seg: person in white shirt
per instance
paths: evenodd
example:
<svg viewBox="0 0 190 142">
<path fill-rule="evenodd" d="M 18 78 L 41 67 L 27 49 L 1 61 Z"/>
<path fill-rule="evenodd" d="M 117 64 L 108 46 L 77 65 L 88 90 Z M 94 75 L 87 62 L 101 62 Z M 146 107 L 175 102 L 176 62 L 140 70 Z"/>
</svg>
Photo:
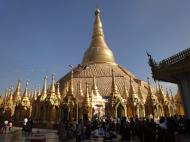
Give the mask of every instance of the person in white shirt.
<svg viewBox="0 0 190 142">
<path fill-rule="evenodd" d="M 9 131 L 11 131 L 12 127 L 13 126 L 12 121 L 9 121 L 8 125 L 9 127 Z"/>
<path fill-rule="evenodd" d="M 6 120 L 4 121 L 3 132 L 7 133 L 6 132 L 8 124 L 8 121 Z"/>
</svg>

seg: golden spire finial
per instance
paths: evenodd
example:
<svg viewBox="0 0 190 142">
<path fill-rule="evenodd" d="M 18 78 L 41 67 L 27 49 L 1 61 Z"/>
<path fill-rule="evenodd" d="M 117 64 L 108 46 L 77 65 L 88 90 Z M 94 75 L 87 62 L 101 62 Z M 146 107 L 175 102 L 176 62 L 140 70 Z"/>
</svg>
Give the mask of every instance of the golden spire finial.
<svg viewBox="0 0 190 142">
<path fill-rule="evenodd" d="M 46 82 L 47 80 L 47 76 L 45 76 L 44 79 L 44 84 L 43 88 L 42 93 L 40 96 L 42 101 L 46 99 L 47 95 L 47 86 Z M 39 89 L 38 91 L 40 91 Z"/>
<path fill-rule="evenodd" d="M 93 80 L 92 91 L 92 95 L 99 96 L 100 95 L 97 87 L 96 80 L 95 76 L 93 76 Z"/>
<path fill-rule="evenodd" d="M 55 73 L 53 73 L 52 76 L 52 80 L 51 89 L 51 93 L 55 93 Z"/>
<path fill-rule="evenodd" d="M 41 92 L 40 86 L 38 86 L 38 96 L 40 96 Z"/>
<path fill-rule="evenodd" d="M 28 84 L 29 81 L 27 79 L 26 84 L 25 90 L 23 96 L 24 97 L 29 97 L 29 93 Z"/>
<path fill-rule="evenodd" d="M 40 87 L 39 85 L 38 90 L 37 97 L 40 97 L 41 93 Z"/>
<path fill-rule="evenodd" d="M 34 95 L 34 89 L 31 89 L 30 95 L 29 98 L 32 102 Z"/>
<path fill-rule="evenodd" d="M 101 20 L 100 19 L 100 10 L 97 8 L 96 7 L 95 13 L 95 17 L 94 26 L 93 33 L 92 37 L 93 39 L 99 37 L 104 37 L 103 29 Z"/>
<path fill-rule="evenodd" d="M 174 99 L 171 88 L 170 91 L 170 98 L 173 103 L 174 103 Z"/>
<path fill-rule="evenodd" d="M 72 94 L 73 94 L 74 90 L 73 85 L 73 68 L 71 71 L 71 76 L 69 89 L 69 93 Z"/>
<path fill-rule="evenodd" d="M 88 83 L 86 81 L 86 91 L 84 99 L 83 105 L 86 107 L 90 106 L 90 102 L 89 91 Z"/>
<path fill-rule="evenodd" d="M 24 107 L 25 110 L 30 107 L 31 107 L 30 103 L 29 92 L 28 85 L 28 81 L 27 79 L 26 84 L 25 90 L 21 101 L 21 106 Z"/>
<path fill-rule="evenodd" d="M 130 96 L 129 95 L 126 84 L 126 81 L 124 81 L 124 87 L 123 98 L 126 99 Z"/>
<path fill-rule="evenodd" d="M 95 12 L 95 16 L 100 15 L 100 10 L 98 6 L 97 5 Z"/>
<path fill-rule="evenodd" d="M 17 88 L 16 89 L 13 97 L 14 101 L 17 101 L 21 99 L 21 82 L 22 81 L 18 80 Z"/>
<path fill-rule="evenodd" d="M 9 100 L 12 101 L 13 100 L 13 96 L 12 87 L 10 87 L 9 91 L 10 89 L 9 94 Z"/>
<path fill-rule="evenodd" d="M 158 81 L 158 90 L 161 94 L 162 91 L 160 83 Z"/>
<path fill-rule="evenodd" d="M 164 97 L 163 90 L 162 92 L 162 87 L 158 81 L 158 87 L 159 85 L 158 89 L 159 95 L 162 97 Z"/>
<path fill-rule="evenodd" d="M 9 89 L 7 87 L 4 98 L 4 101 L 5 103 L 8 98 Z"/>
<path fill-rule="evenodd" d="M 159 82 L 158 81 L 158 85 L 156 93 L 157 98 L 159 102 L 163 105 L 165 105 L 165 98 L 163 93 Z"/>
<path fill-rule="evenodd" d="M 33 100 L 37 100 L 37 92 L 35 88 L 34 91 Z"/>
</svg>

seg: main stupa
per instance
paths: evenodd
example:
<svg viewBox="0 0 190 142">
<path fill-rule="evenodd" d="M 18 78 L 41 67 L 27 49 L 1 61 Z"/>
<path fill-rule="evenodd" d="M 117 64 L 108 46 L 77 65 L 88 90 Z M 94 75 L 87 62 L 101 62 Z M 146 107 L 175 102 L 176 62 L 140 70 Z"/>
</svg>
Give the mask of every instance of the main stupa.
<svg viewBox="0 0 190 142">
<path fill-rule="evenodd" d="M 139 79 L 125 68 L 116 63 L 115 58 L 112 51 L 108 46 L 105 40 L 104 35 L 102 23 L 100 17 L 100 10 L 96 8 L 95 14 L 95 18 L 93 30 L 92 37 L 89 48 L 86 50 L 83 56 L 82 62 L 78 66 L 73 68 L 73 82 L 74 94 L 77 94 L 77 85 L 80 81 L 82 88 L 81 89 L 85 91 L 86 87 L 85 83 L 88 82 L 90 86 L 91 85 L 93 84 L 93 79 L 95 76 L 96 80 L 97 87 L 101 96 L 110 96 L 112 88 L 112 71 L 114 72 L 115 80 L 115 82 L 118 88 L 118 90 L 121 94 L 126 91 L 125 89 L 129 90 L 130 82 L 130 77 L 135 90 L 137 92 L 139 83 L 140 81 L 142 93 L 146 96 L 147 93 L 148 83 L 145 82 Z M 71 72 L 69 72 L 69 73 L 59 80 L 61 89 L 61 91 L 67 89 L 70 80 Z"/>
<path fill-rule="evenodd" d="M 85 52 L 83 56 L 82 62 L 75 67 L 67 74 L 59 80 L 61 92 L 66 96 L 71 89 L 70 94 L 73 94 L 73 98 L 77 99 L 79 103 L 79 108 L 83 108 L 82 104 L 89 104 L 88 108 L 86 111 L 91 118 L 95 114 L 91 111 L 98 112 L 102 115 L 107 115 L 115 117 L 122 116 L 126 116 L 131 117 L 136 116 L 143 117 L 146 115 L 153 114 L 152 110 L 145 112 L 145 104 L 155 105 L 157 99 L 155 95 L 153 95 L 152 88 L 149 83 L 139 79 L 129 71 L 125 68 L 116 63 L 112 50 L 108 46 L 105 40 L 102 23 L 100 16 L 100 10 L 96 8 L 95 15 L 95 19 L 93 28 L 92 37 L 89 47 Z M 89 99 L 84 99 L 86 93 Z M 101 106 L 101 109 L 96 106 Z M 90 102 L 84 102 L 85 100 Z M 146 97 L 149 95 L 150 97 Z M 157 115 L 161 115 L 161 113 Z"/>
</svg>

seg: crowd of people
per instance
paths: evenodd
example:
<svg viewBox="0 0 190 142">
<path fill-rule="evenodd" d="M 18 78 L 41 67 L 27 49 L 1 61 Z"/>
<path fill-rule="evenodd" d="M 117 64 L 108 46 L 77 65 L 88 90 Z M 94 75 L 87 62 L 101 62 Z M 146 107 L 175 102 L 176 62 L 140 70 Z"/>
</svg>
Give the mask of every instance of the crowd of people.
<svg viewBox="0 0 190 142">
<path fill-rule="evenodd" d="M 83 140 L 97 139 L 101 138 L 105 140 L 111 140 L 115 138 L 121 138 L 121 140 L 127 141 L 138 138 L 142 142 L 179 142 L 180 136 L 187 133 L 190 134 L 190 119 L 188 119 L 183 116 L 175 115 L 175 116 L 164 118 L 166 117 L 162 117 L 158 120 L 146 118 L 128 118 L 124 117 L 119 119 L 107 118 L 106 117 L 102 118 L 94 118 L 91 120 L 86 119 L 84 120 L 80 119 L 79 121 L 67 121 L 62 120 L 59 125 L 58 132 L 60 139 L 65 140 L 76 139 L 77 142 L 79 142 Z M 0 121 L 0 133 L 5 133 L 12 130 L 13 124 L 11 120 Z M 33 122 L 31 118 L 24 118 L 23 129 L 24 132 L 30 133 L 32 132 Z"/>
<path fill-rule="evenodd" d="M 0 134 L 5 133 L 7 133 L 7 130 L 9 133 L 12 129 L 13 125 L 12 120 L 7 121 L 9 120 L 3 120 L 5 121 L 0 121 Z"/>
<path fill-rule="evenodd" d="M 13 122 L 11 118 L 10 120 L 4 119 L 6 120 L 0 120 L 0 134 L 4 134 L 10 132 L 11 132 L 13 126 Z M 30 118 L 25 118 L 23 122 L 22 129 L 23 132 L 26 132 L 31 133 L 32 132 L 33 124 L 33 120 Z"/>
<path fill-rule="evenodd" d="M 130 139 L 134 139 L 137 137 L 142 142 L 176 142 L 180 139 L 180 135 L 187 133 L 189 133 L 190 135 L 190 120 L 185 118 L 184 116 L 175 115 L 175 116 L 164 118 L 166 117 L 161 117 L 160 120 L 157 120 L 145 118 L 131 118 L 129 119 L 125 117 L 116 120 L 111 118 L 103 118 L 99 119 L 97 118 L 90 120 L 92 121 L 86 120 L 82 120 L 82 119 L 77 122 L 75 121 L 71 122 L 62 120 L 60 123 L 58 132 L 61 139 L 63 140 L 76 139 L 76 141 L 79 141 L 87 139 L 95 138 L 102 138 L 105 140 L 111 140 L 114 138 L 121 137 L 121 140 L 128 141 L 130 141 Z"/>
</svg>

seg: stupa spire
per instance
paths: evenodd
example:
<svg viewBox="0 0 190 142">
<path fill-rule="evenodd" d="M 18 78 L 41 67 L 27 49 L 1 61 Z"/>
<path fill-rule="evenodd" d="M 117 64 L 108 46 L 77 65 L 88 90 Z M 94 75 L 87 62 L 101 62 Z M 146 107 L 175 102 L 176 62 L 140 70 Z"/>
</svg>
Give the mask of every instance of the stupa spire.
<svg viewBox="0 0 190 142">
<path fill-rule="evenodd" d="M 23 96 L 24 97 L 29 97 L 29 92 L 28 85 L 28 81 L 27 79 L 26 84 L 25 90 Z"/>
<path fill-rule="evenodd" d="M 103 29 L 102 24 L 100 17 L 100 9 L 98 8 L 96 8 L 95 13 L 95 17 L 94 26 L 93 30 L 92 39 L 99 37 L 104 37 Z"/>
<path fill-rule="evenodd" d="M 174 102 L 174 97 L 172 93 L 172 90 L 170 88 L 170 98 L 171 102 L 175 103 Z"/>
<path fill-rule="evenodd" d="M 165 105 L 165 100 L 164 95 L 162 91 L 160 83 L 158 81 L 158 86 L 157 97 L 159 102 L 163 105 Z"/>
<path fill-rule="evenodd" d="M 47 86 L 46 82 L 47 80 L 47 76 L 45 76 L 44 79 L 44 84 L 41 96 L 40 95 L 41 99 L 42 100 L 46 99 L 47 95 Z M 39 89 L 38 92 L 40 91 Z"/>
<path fill-rule="evenodd" d="M 21 81 L 19 79 L 18 82 L 16 89 L 14 93 L 13 99 L 15 102 L 16 104 L 16 102 L 21 100 Z"/>
<path fill-rule="evenodd" d="M 93 95 L 97 96 L 100 95 L 97 87 L 96 80 L 95 76 L 93 76 L 93 80 L 92 91 Z"/>
<path fill-rule="evenodd" d="M 154 97 L 156 96 L 153 96 L 152 91 L 150 84 L 149 77 L 147 77 L 148 86 L 147 90 L 147 92 L 148 90 L 146 99 L 145 104 L 149 109 L 148 114 L 152 114 L 153 112 L 152 106 L 154 105 L 153 98 Z"/>
<path fill-rule="evenodd" d="M 35 88 L 34 91 L 33 100 L 35 100 L 36 102 L 37 98 L 37 92 Z"/>
<path fill-rule="evenodd" d="M 69 91 L 68 89 L 69 94 L 73 94 L 74 90 L 73 85 L 73 69 L 71 72 L 71 77 L 70 82 Z"/>
<path fill-rule="evenodd" d="M 11 102 L 13 99 L 13 89 L 12 88 L 8 89 L 10 90 L 9 93 L 9 97 L 8 97 Z"/>
<path fill-rule="evenodd" d="M 34 89 L 32 89 L 29 97 L 30 101 L 33 101 L 34 93 Z"/>
<path fill-rule="evenodd" d="M 127 99 L 128 105 L 131 104 L 133 105 L 134 103 L 135 93 L 132 80 L 131 75 L 130 76 L 130 82 L 129 95 Z"/>
<path fill-rule="evenodd" d="M 37 98 L 40 97 L 41 93 L 41 91 L 40 86 L 38 87 Z"/>
<path fill-rule="evenodd" d="M 86 83 L 86 92 L 84 98 L 84 102 L 83 103 L 84 107 L 86 107 L 90 106 L 90 102 L 89 91 L 89 87 L 87 81 Z"/>
<path fill-rule="evenodd" d="M 158 90 L 161 94 L 162 92 L 162 91 L 160 83 L 158 81 Z"/>
<path fill-rule="evenodd" d="M 92 35 L 92 39 L 90 45 L 90 46 L 86 51 L 84 55 L 82 63 L 83 65 L 95 63 L 114 63 L 115 65 L 115 60 L 112 52 L 108 47 L 108 46 L 104 38 L 104 35 L 102 23 L 100 17 L 100 9 L 98 8 L 96 8 L 95 13 L 95 18 L 93 30 Z"/>
<path fill-rule="evenodd" d="M 52 80 L 51 89 L 51 93 L 55 93 L 55 73 L 53 73 L 52 76 Z"/>
<path fill-rule="evenodd" d="M 7 87 L 4 98 L 4 102 L 6 102 L 8 98 L 9 90 Z"/>
<path fill-rule="evenodd" d="M 124 87 L 123 98 L 126 99 L 127 99 L 129 95 L 126 84 L 126 80 L 124 83 Z"/>
</svg>

